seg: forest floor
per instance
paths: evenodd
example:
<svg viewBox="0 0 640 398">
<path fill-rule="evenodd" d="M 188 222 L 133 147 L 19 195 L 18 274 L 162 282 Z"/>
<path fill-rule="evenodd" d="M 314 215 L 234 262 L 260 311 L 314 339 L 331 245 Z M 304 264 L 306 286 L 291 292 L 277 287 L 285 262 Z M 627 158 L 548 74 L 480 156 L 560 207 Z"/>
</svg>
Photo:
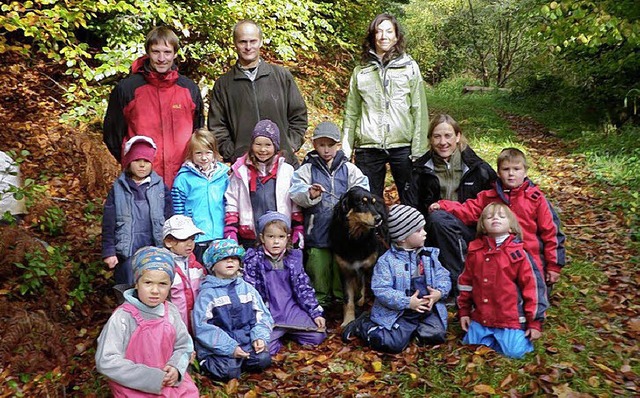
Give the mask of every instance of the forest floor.
<svg viewBox="0 0 640 398">
<path fill-rule="evenodd" d="M 596 181 L 582 156 L 573 152 L 570 143 L 562 142 L 531 118 L 504 113 L 519 143 L 526 146 L 529 156 L 541 160 L 535 165 L 545 181 L 544 190 L 557 206 L 567 236 L 568 266 L 553 294 L 546 334 L 526 360 L 510 362 L 488 350 L 460 345 L 462 334 L 452 312 L 448 342 L 428 349 L 413 344 L 401 355 L 384 355 L 340 340 L 339 329 L 340 307 L 328 312 L 330 337 L 319 347 L 309 350 L 292 343 L 274 358 L 274 365 L 262 375 L 248 375 L 228 383 L 214 383 L 201 376 L 194 375 L 204 394 L 221 396 L 354 396 L 358 397 L 473 394 L 523 396 L 546 394 L 560 396 L 631 396 L 640 394 L 638 367 L 640 331 L 638 253 L 631 248 L 630 235 L 621 212 L 609 210 L 608 193 L 612 188 Z M 21 165 L 22 180 L 31 179 L 47 187 L 43 195 L 36 195 L 29 214 L 19 226 L 0 226 L 0 397 L 17 396 L 108 396 L 106 381 L 94 369 L 95 339 L 116 304 L 109 286 L 110 274 L 101 268 L 99 239 L 102 202 L 119 169 L 103 145 L 99 125 L 74 128 L 57 121 L 65 108 L 61 83 L 65 81 L 60 69 L 5 54 L 0 62 L 0 150 L 29 151 Z M 61 250 L 50 250 L 39 260 L 32 254 L 43 247 L 37 238 Z M 28 271 L 14 265 L 28 262 L 41 270 L 40 276 L 28 275 Z M 426 375 L 426 367 L 438 366 L 443 382 Z M 563 318 L 568 313 L 578 314 L 578 324 L 570 324 Z M 489 375 L 494 367 L 504 373 L 493 384 Z M 387 203 L 396 199 L 392 188 L 386 194 Z M 312 122 L 324 116 L 312 113 Z M 25 295 L 19 292 L 26 285 Z"/>
</svg>

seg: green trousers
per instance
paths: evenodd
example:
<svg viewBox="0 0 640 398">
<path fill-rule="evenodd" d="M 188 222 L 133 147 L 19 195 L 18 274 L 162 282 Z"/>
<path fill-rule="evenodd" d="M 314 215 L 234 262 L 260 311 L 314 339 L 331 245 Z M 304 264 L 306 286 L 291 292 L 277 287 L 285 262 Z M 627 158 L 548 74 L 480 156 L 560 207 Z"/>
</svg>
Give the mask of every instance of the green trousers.
<svg viewBox="0 0 640 398">
<path fill-rule="evenodd" d="M 317 299 L 321 305 L 325 305 L 329 304 L 332 298 L 343 299 L 341 277 L 339 268 L 337 264 L 334 260 L 332 251 L 327 248 L 307 248 L 307 259 L 305 269 L 310 278 L 312 285 L 315 290 Z"/>
</svg>

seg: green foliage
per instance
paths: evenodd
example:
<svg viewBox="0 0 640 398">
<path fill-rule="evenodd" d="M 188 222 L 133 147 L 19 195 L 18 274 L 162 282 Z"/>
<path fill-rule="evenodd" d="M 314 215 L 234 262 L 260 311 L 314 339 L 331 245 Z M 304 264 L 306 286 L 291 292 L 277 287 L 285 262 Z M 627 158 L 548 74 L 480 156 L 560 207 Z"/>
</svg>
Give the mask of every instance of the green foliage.
<svg viewBox="0 0 640 398">
<path fill-rule="evenodd" d="M 77 282 L 74 288 L 68 294 L 68 300 L 66 306 L 66 310 L 71 310 L 72 307 L 77 306 L 83 303 L 87 297 L 95 291 L 94 282 L 99 276 L 105 274 L 104 265 L 101 261 L 97 261 L 86 264 L 82 264 L 75 262 L 72 265 L 72 273 L 76 279 Z"/>
<path fill-rule="evenodd" d="M 67 222 L 65 213 L 62 209 L 56 206 L 48 207 L 44 212 L 44 214 L 39 217 L 35 225 L 43 232 L 53 237 L 61 235 L 64 231 Z"/>
<path fill-rule="evenodd" d="M 406 14 L 405 23 L 410 32 L 408 49 L 421 65 L 433 83 L 461 72 L 472 72 L 481 79 L 485 86 L 492 84 L 502 87 L 521 69 L 535 52 L 533 42 L 528 32 L 531 25 L 530 4 L 529 0 L 504 0 L 498 1 L 476 0 L 448 0 L 426 1 L 415 1 L 405 7 Z"/>
<path fill-rule="evenodd" d="M 47 246 L 44 252 L 40 250 L 25 253 L 25 259 L 24 263 L 14 263 L 15 266 L 23 270 L 19 278 L 16 288 L 22 295 L 29 294 L 34 295 L 41 293 L 44 286 L 48 280 L 57 281 L 56 276 L 57 272 L 63 269 L 68 259 L 64 249 L 57 249 L 52 246 Z"/>
<path fill-rule="evenodd" d="M 209 86 L 215 77 L 224 71 L 235 57 L 231 35 L 232 27 L 237 21 L 247 18 L 254 20 L 263 27 L 266 48 L 282 60 L 293 60 L 300 54 L 311 54 L 321 49 L 354 49 L 359 42 L 367 23 L 377 10 L 391 2 L 380 0 L 365 2 L 304 0 L 296 2 L 285 0 L 257 0 L 220 2 L 207 0 L 190 0 L 181 2 L 136 0 L 126 2 L 118 0 L 69 0 L 64 2 L 49 0 L 34 0 L 23 2 L 14 1 L 1 7 L 0 24 L 0 54 L 9 51 L 18 51 L 26 55 L 38 53 L 66 66 L 66 73 L 74 78 L 74 83 L 66 87 L 65 98 L 74 108 L 62 117 L 67 122 L 74 123 L 100 118 L 106 106 L 106 96 L 113 82 L 128 72 L 132 61 L 144 53 L 145 34 L 155 26 L 166 25 L 176 31 L 181 40 L 179 55 L 182 72 Z"/>
<path fill-rule="evenodd" d="M 583 0 L 563 0 L 559 1 L 539 1 L 539 14 L 542 19 L 539 25 L 539 36 L 541 41 L 549 50 L 553 66 L 564 70 L 562 74 L 583 91 L 593 104 L 597 104 L 595 111 L 605 116 L 615 124 L 620 125 L 629 118 L 630 111 L 622 101 L 628 91 L 638 87 L 640 64 L 640 55 L 638 51 L 640 44 L 640 3 L 633 0 L 606 0 L 598 2 Z"/>
</svg>

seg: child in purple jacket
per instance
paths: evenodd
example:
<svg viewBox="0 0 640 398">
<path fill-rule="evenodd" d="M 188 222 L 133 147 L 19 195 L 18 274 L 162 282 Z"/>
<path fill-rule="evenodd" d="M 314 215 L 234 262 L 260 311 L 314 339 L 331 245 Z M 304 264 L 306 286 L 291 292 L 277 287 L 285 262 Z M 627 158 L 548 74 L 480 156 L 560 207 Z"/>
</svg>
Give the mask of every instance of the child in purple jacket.
<svg viewBox="0 0 640 398">
<path fill-rule="evenodd" d="M 286 334 L 301 345 L 319 345 L 326 337 L 326 327 L 322 307 L 318 304 L 313 287 L 311 287 L 310 280 L 303 267 L 303 256 L 301 250 L 291 248 L 290 238 L 291 230 L 289 217 L 281 213 L 269 211 L 258 219 L 258 229 L 261 245 L 257 248 L 249 248 L 244 261 L 244 279 L 257 289 L 272 314 L 275 324 L 270 337 L 269 353 L 274 356 L 282 346 L 282 339 Z"/>
</svg>

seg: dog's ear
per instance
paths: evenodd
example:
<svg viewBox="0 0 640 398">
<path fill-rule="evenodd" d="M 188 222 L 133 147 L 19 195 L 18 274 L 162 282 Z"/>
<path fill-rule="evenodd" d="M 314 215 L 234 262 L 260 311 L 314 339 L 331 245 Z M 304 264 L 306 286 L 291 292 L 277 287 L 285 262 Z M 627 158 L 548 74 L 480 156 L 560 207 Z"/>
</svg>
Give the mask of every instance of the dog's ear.
<svg viewBox="0 0 640 398">
<path fill-rule="evenodd" d="M 342 196 L 340 200 L 339 206 L 343 214 L 345 214 L 348 212 L 349 208 L 349 192 L 351 191 L 346 191 Z"/>
</svg>

